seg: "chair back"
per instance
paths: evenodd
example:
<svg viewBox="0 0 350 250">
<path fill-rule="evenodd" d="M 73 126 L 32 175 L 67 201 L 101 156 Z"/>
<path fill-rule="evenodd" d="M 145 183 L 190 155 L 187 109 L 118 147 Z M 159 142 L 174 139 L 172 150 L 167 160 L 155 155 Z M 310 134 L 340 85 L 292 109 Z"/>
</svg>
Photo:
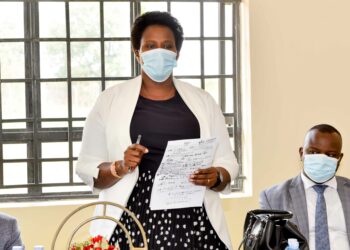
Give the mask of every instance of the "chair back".
<svg viewBox="0 0 350 250">
<path fill-rule="evenodd" d="M 104 206 L 103 207 L 103 211 L 102 215 L 94 216 L 84 220 L 75 227 L 70 235 L 69 239 L 67 241 L 67 245 L 66 249 L 69 250 L 73 239 L 76 234 L 79 230 L 81 228 L 85 225 L 92 221 L 102 219 L 109 220 L 114 222 L 122 229 L 126 236 L 129 242 L 130 250 L 148 250 L 147 241 L 146 235 L 142 225 L 133 212 L 122 206 L 116 203 L 104 201 L 97 201 L 99 202 L 94 202 L 82 205 L 76 209 L 67 216 L 65 218 L 60 225 L 57 230 L 54 236 L 51 246 L 51 250 L 55 250 L 56 241 L 62 229 L 69 219 L 80 211 L 89 207 L 100 205 Z M 135 247 L 132 242 L 130 234 L 126 228 L 125 225 L 115 218 L 108 216 L 106 212 L 107 210 L 107 206 L 113 206 L 118 208 L 122 210 L 128 214 L 133 220 L 136 224 L 140 230 L 143 241 L 144 247 Z"/>
</svg>

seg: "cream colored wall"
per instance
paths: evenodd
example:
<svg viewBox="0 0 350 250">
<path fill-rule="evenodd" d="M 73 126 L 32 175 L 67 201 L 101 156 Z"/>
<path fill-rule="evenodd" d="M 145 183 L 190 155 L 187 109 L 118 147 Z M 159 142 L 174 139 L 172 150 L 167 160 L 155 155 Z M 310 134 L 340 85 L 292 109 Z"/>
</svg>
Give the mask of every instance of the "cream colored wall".
<svg viewBox="0 0 350 250">
<path fill-rule="evenodd" d="M 243 221 L 247 211 L 258 207 L 258 195 L 260 190 L 293 176 L 299 172 L 298 149 L 302 142 L 305 131 L 310 127 L 319 123 L 329 123 L 334 125 L 342 132 L 344 140 L 343 150 L 345 155 L 339 174 L 350 177 L 350 135 L 350 120 L 349 115 L 350 101 L 350 33 L 349 29 L 350 19 L 350 0 L 335 0 L 331 1 L 319 0 L 250 0 L 250 10 L 251 68 L 253 159 L 253 196 L 248 198 L 228 199 L 223 201 L 233 241 L 236 249 L 241 238 Z M 21 226 L 23 238 L 30 250 L 35 243 L 44 244 L 48 250 L 55 230 L 60 221 L 77 206 L 16 208 L 0 209 L 17 217 Z"/>
<path fill-rule="evenodd" d="M 319 123 L 331 123 L 343 133 L 343 150 L 345 154 L 339 174 L 350 178 L 350 112 L 350 32 L 349 28 L 350 20 L 350 1 L 346 0 L 327 1 L 323 0 L 249 0 L 251 56 L 252 131 L 253 161 L 253 197 L 229 200 L 224 200 L 224 205 L 230 224 L 231 235 L 236 247 L 242 236 L 243 221 L 247 211 L 258 207 L 259 192 L 267 187 L 280 182 L 297 174 L 301 168 L 298 156 L 298 148 L 302 143 L 305 132 L 312 126 Z"/>
</svg>

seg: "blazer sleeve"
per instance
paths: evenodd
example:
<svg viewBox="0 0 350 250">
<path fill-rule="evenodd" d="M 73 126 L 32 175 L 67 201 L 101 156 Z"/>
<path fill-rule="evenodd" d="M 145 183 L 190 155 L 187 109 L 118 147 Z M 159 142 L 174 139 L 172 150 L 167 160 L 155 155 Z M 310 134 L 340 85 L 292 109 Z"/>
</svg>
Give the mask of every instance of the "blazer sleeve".
<svg viewBox="0 0 350 250">
<path fill-rule="evenodd" d="M 105 121 L 106 113 L 108 109 L 108 99 L 105 93 L 102 93 L 97 100 L 94 106 L 90 112 L 86 120 L 84 128 L 82 141 L 81 148 L 78 160 L 76 167 L 76 172 L 86 185 L 87 184 L 92 189 L 95 194 L 99 192 L 99 189 L 94 188 L 94 178 L 97 178 L 99 171 L 98 166 L 102 163 L 108 161 L 108 154 L 105 131 Z"/>
<path fill-rule="evenodd" d="M 231 145 L 229 136 L 225 122 L 225 119 L 220 108 L 210 94 L 207 93 L 207 99 L 208 99 L 207 103 L 210 104 L 211 116 L 211 130 L 213 134 L 217 139 L 217 147 L 214 158 L 213 162 L 213 166 L 219 166 L 225 168 L 228 172 L 230 174 L 231 180 L 234 180 L 238 174 L 239 168 L 238 164 Z M 225 193 L 231 193 L 230 186 L 231 185 L 227 185 L 225 189 L 220 192 Z"/>
</svg>

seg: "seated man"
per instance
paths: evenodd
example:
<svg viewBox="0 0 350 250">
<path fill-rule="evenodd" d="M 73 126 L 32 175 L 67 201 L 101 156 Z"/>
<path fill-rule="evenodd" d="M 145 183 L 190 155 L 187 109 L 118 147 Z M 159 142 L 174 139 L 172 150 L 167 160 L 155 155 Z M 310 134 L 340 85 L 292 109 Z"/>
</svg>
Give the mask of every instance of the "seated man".
<svg viewBox="0 0 350 250">
<path fill-rule="evenodd" d="M 16 219 L 8 215 L 1 213 L 0 214 L 0 249 L 3 250 L 11 250 L 13 246 L 21 246 L 22 242 L 20 236 L 20 232 L 17 223 Z"/>
<path fill-rule="evenodd" d="M 287 210 L 293 212 L 293 218 L 290 220 L 297 225 L 301 233 L 308 239 L 310 250 L 327 250 L 331 249 L 342 250 L 349 250 L 350 228 L 350 180 L 344 177 L 334 176 L 339 167 L 340 162 L 343 156 L 341 152 L 342 146 L 342 139 L 341 135 L 334 127 L 324 124 L 313 126 L 305 135 L 304 146 L 299 149 L 300 158 L 303 163 L 303 171 L 297 176 L 280 184 L 263 191 L 260 195 L 260 207 L 263 209 L 268 209 Z"/>
</svg>

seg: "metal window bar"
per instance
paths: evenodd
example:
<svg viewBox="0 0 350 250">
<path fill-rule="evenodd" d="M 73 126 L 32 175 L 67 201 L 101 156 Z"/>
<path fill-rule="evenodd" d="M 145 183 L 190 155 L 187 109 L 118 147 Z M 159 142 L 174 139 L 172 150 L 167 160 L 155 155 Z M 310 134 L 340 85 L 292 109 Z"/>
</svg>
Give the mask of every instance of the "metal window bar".
<svg viewBox="0 0 350 250">
<path fill-rule="evenodd" d="M 98 0 L 100 11 L 100 38 L 70 38 L 69 2 L 91 2 L 91 0 L 14 0 L 10 2 L 22 2 L 24 6 L 25 33 L 23 38 L 12 38 L 0 39 L 0 45 L 4 42 L 23 42 L 25 49 L 25 79 L 2 79 L 0 70 L 0 84 L 7 83 L 25 82 L 26 100 L 26 119 L 3 119 L 1 105 L 1 89 L 0 87 L 0 189 L 19 188 L 24 187 L 28 188 L 28 194 L 18 194 L 0 195 L 0 202 L 24 200 L 78 198 L 88 198 L 93 196 L 89 192 L 42 193 L 42 187 L 76 186 L 83 186 L 83 183 L 77 183 L 73 181 L 73 162 L 78 159 L 73 156 L 73 142 L 81 140 L 83 127 L 73 127 L 73 121 L 84 121 L 85 117 L 73 117 L 72 110 L 72 81 L 100 81 L 102 91 L 106 88 L 105 82 L 113 80 L 126 80 L 130 77 L 105 77 L 105 68 L 104 46 L 106 41 L 130 41 L 130 38 L 122 37 L 104 37 L 104 2 L 130 2 L 130 26 L 141 11 L 141 2 L 167 2 L 167 11 L 171 11 L 171 3 L 180 2 L 200 2 L 200 37 L 185 37 L 185 40 L 196 40 L 200 42 L 200 65 L 201 69 L 200 75 L 178 76 L 176 78 L 199 79 L 201 83 L 201 87 L 205 89 L 205 79 L 215 78 L 219 80 L 219 103 L 222 109 L 225 110 L 225 79 L 232 78 L 234 86 L 233 98 L 234 102 L 234 113 L 224 113 L 227 121 L 230 137 L 234 137 L 235 145 L 235 153 L 240 167 L 239 176 L 232 184 L 232 191 L 242 190 L 244 177 L 242 172 L 241 127 L 241 115 L 239 73 L 239 11 L 238 7 L 239 1 L 235 0 L 164 1 L 160 0 L 145 1 L 137 0 Z M 101 77 L 71 77 L 71 42 L 90 42 L 96 41 L 100 43 L 101 63 Z M 68 90 L 68 118 L 41 118 L 40 82 L 67 82 Z M 40 78 L 40 51 L 39 47 L 41 42 L 66 42 L 67 50 L 67 78 Z M 38 6 L 40 2 L 65 2 L 66 38 L 40 38 L 39 33 L 39 10 Z M 47 162 L 58 161 L 69 161 L 69 182 L 48 184 L 41 183 L 41 165 L 43 161 Z M 7 186 L 4 185 L 3 164 L 12 162 L 28 162 L 28 184 Z M 204 37 L 204 2 L 214 2 L 219 3 L 219 37 Z M 204 68 L 204 42 L 209 40 L 219 41 L 219 75 L 205 75 Z M 41 157 L 41 142 L 61 142 L 68 142 L 68 158 L 55 158 L 45 159 Z M 27 142 L 27 159 L 3 159 L 2 148 L 4 143 L 17 143 L 20 142 Z M 225 41 L 232 41 L 233 51 L 233 74 L 225 74 Z M 225 7 L 227 3 L 232 4 L 232 20 L 233 26 L 232 37 L 225 36 Z M 68 123 L 67 128 L 41 128 L 41 122 L 54 122 L 63 121 Z M 26 122 L 26 129 L 3 129 L 2 123 L 16 123 L 18 122 Z M 135 76 L 140 73 L 140 68 L 131 51 L 132 58 L 131 63 L 131 77 Z"/>
<path fill-rule="evenodd" d="M 2 121 L 2 83 L 1 66 L 1 57 L 0 59 L 0 121 Z M 0 186 L 1 188 L 4 184 L 3 179 L 4 179 L 3 170 L 3 164 L 4 163 L 0 162 Z M 3 159 L 3 146 L 1 142 L 3 140 L 0 140 L 0 160 Z M 2 138 L 3 131 L 2 128 L 2 122 L 0 122 L 0 138 Z"/>
<path fill-rule="evenodd" d="M 239 77 L 240 75 L 240 49 L 240 25 L 239 2 L 235 1 L 233 5 L 233 30 L 233 34 L 236 39 L 233 39 L 232 48 L 234 53 L 233 57 L 235 61 L 234 65 L 235 69 L 235 81 L 233 97 L 234 103 L 234 115 L 232 116 L 234 119 L 234 134 L 233 134 L 235 142 L 235 153 L 239 166 L 239 172 L 231 187 L 232 191 L 243 191 L 243 183 L 246 178 L 243 172 L 242 159 L 242 117 L 241 94 L 241 86 Z"/>
</svg>

